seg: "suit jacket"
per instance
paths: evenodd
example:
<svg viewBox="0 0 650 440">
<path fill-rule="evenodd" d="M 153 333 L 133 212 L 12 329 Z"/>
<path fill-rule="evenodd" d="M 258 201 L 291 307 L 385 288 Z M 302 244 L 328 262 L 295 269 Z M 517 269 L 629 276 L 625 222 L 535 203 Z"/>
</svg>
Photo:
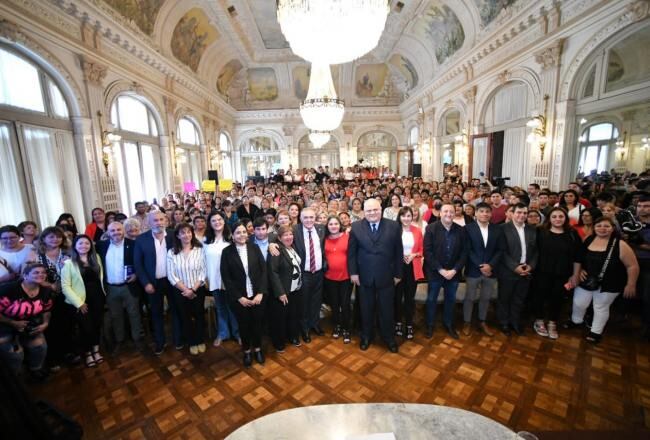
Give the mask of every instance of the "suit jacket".
<svg viewBox="0 0 650 440">
<path fill-rule="evenodd" d="M 490 223 L 488 225 L 488 237 L 487 244 L 484 243 L 480 228 L 478 222 L 473 222 L 468 224 L 465 228 L 467 234 L 469 247 L 469 256 L 467 264 L 465 268 L 465 277 L 479 278 L 482 275 L 479 266 L 482 264 L 489 264 L 492 269 L 492 277 L 496 276 L 496 272 L 501 258 L 501 251 L 498 244 L 502 241 L 502 232 L 500 226 Z"/>
<path fill-rule="evenodd" d="M 101 240 L 96 245 L 96 250 L 101 259 L 104 268 L 103 277 L 103 282 L 107 284 L 107 274 L 108 270 L 106 262 L 106 255 L 111 242 L 108 240 Z M 124 243 L 123 247 L 124 253 L 124 266 L 134 266 L 134 255 L 135 241 L 124 237 Z M 128 287 L 132 294 L 137 295 L 139 287 L 137 281 L 136 282 L 128 283 Z"/>
<path fill-rule="evenodd" d="M 262 215 L 262 211 L 255 204 L 251 202 L 249 205 L 249 209 L 250 213 L 246 210 L 243 204 L 237 208 L 236 213 L 239 219 L 248 218 L 253 220 L 259 216 Z"/>
<path fill-rule="evenodd" d="M 306 259 L 305 238 L 303 232 L 303 224 L 298 224 L 293 227 L 294 242 L 293 240 L 293 247 L 296 251 L 301 259 L 301 269 L 305 270 Z M 320 244 L 322 259 L 322 265 L 323 273 L 327 270 L 326 262 L 324 250 L 325 250 L 325 228 L 321 225 L 315 223 L 314 228 L 318 236 Z"/>
<path fill-rule="evenodd" d="M 378 231 L 373 234 L 367 219 L 354 222 L 351 227 L 348 248 L 348 271 L 350 275 L 359 275 L 361 284 L 365 286 L 386 287 L 394 284 L 394 278 L 402 279 L 403 275 L 403 248 L 401 236 L 401 226 L 393 220 L 382 218 L 379 223 Z"/>
<path fill-rule="evenodd" d="M 414 258 L 412 262 L 415 281 L 424 279 L 423 266 L 423 234 L 421 228 L 411 224 L 409 228 L 414 238 L 414 245 L 411 252 L 414 254 L 420 254 L 420 256 Z"/>
<path fill-rule="evenodd" d="M 499 278 L 514 279 L 518 279 L 521 277 L 515 271 L 516 267 L 520 265 L 520 261 L 522 253 L 521 243 L 516 228 L 511 221 L 500 226 L 502 233 L 502 237 L 500 241 L 501 259 L 501 263 L 499 264 L 497 274 Z M 538 252 L 536 234 L 536 230 L 533 226 L 526 224 L 524 228 L 525 241 L 526 245 L 526 264 L 531 265 L 533 272 L 537 266 L 538 256 Z"/>
<path fill-rule="evenodd" d="M 424 238 L 424 270 L 428 280 L 445 280 L 439 273 L 439 270 L 444 269 L 449 270 L 454 269 L 456 273 L 453 280 L 460 280 L 461 272 L 467 261 L 468 255 L 468 248 L 466 234 L 464 228 L 452 222 L 450 230 L 455 238 L 451 252 L 450 264 L 444 265 L 442 260 L 444 253 L 444 248 L 446 229 L 440 220 L 430 224 L 426 228 Z"/>
<path fill-rule="evenodd" d="M 135 241 L 134 252 L 134 261 L 135 271 L 138 280 L 143 287 L 150 283 L 155 285 L 156 257 L 156 252 L 153 233 L 149 231 L 138 236 Z M 167 250 L 171 249 L 173 244 L 172 238 L 173 234 L 167 233 L 165 237 Z M 165 259 L 167 254 L 165 251 Z"/>
<path fill-rule="evenodd" d="M 235 244 L 232 244 L 223 250 L 220 269 L 223 283 L 225 287 L 228 297 L 233 302 L 237 301 L 242 297 L 246 297 L 246 274 Z M 262 293 L 264 295 L 268 295 L 268 287 L 267 264 L 258 246 L 247 242 L 248 270 L 253 289 L 254 294 Z"/>
<path fill-rule="evenodd" d="M 270 289 L 274 297 L 277 298 L 285 294 L 289 294 L 291 292 L 291 288 L 293 272 L 293 263 L 286 248 L 282 245 L 280 245 L 280 255 L 276 256 L 269 255 L 268 261 L 269 279 Z"/>
</svg>

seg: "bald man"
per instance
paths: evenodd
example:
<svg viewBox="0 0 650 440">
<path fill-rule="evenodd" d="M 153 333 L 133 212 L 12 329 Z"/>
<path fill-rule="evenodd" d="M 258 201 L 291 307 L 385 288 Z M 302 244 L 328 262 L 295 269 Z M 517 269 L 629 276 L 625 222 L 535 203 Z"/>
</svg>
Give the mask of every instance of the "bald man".
<svg viewBox="0 0 650 440">
<path fill-rule="evenodd" d="M 365 219 L 352 223 L 348 248 L 348 268 L 352 281 L 357 287 L 357 300 L 360 304 L 362 326 L 360 347 L 363 351 L 367 350 L 374 337 L 375 310 L 377 311 L 381 336 L 390 351 L 397 354 L 398 348 L 394 333 L 394 304 L 395 286 L 402 277 L 402 265 L 403 251 L 401 233 L 401 228 L 397 222 L 382 217 L 381 203 L 375 199 L 368 199 L 364 205 Z"/>
</svg>

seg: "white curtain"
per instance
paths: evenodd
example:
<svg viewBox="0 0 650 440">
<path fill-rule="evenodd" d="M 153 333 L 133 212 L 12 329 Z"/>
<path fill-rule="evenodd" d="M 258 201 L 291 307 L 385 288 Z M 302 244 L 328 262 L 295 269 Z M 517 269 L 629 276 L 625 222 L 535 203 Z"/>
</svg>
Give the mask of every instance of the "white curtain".
<svg viewBox="0 0 650 440">
<path fill-rule="evenodd" d="M 478 138 L 473 140 L 473 151 L 472 174 L 471 178 L 480 178 L 480 173 L 483 172 L 487 176 L 488 138 L 484 137 L 482 138 Z"/>
<path fill-rule="evenodd" d="M 68 212 L 72 213 L 75 219 L 83 219 L 84 215 L 80 180 L 74 148 L 74 143 L 72 133 L 65 131 L 59 131 L 57 134 L 57 142 L 60 147 L 62 161 L 59 168 L 63 171 L 63 188 L 65 192 L 65 205 Z"/>
<path fill-rule="evenodd" d="M 23 186 L 19 180 L 17 171 L 19 166 L 19 161 L 14 153 L 16 150 L 12 144 L 12 140 L 10 136 L 10 126 L 6 124 L 0 124 L 0 163 L 4 164 L 0 168 L 0 207 L 0 225 L 12 224 L 15 225 L 28 218 L 24 203 L 23 196 L 20 189 Z"/>
<path fill-rule="evenodd" d="M 504 140 L 502 172 L 502 176 L 511 178 L 510 184 L 515 185 L 526 185 L 528 177 L 525 171 L 529 157 L 527 151 L 528 146 L 526 142 L 527 131 L 527 127 L 519 127 L 515 128 L 505 129 Z"/>
<path fill-rule="evenodd" d="M 494 97 L 494 124 L 496 125 L 505 123 L 527 117 L 528 95 L 528 85 L 516 82 L 501 88 Z"/>
<path fill-rule="evenodd" d="M 23 126 L 23 134 L 25 142 L 25 149 L 33 186 L 36 206 L 37 205 L 39 221 L 42 228 L 53 225 L 60 214 L 66 211 L 63 198 L 62 177 L 54 132 L 51 130 L 27 126 Z"/>
</svg>

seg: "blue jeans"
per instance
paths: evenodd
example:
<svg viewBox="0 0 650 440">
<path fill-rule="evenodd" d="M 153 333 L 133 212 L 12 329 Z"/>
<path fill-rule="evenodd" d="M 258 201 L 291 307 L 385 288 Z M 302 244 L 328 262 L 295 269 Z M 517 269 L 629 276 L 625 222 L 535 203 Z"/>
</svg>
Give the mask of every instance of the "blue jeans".
<svg viewBox="0 0 650 440">
<path fill-rule="evenodd" d="M 216 329 L 217 337 L 223 341 L 231 338 L 238 339 L 240 338 L 238 323 L 236 317 L 230 307 L 225 290 L 216 290 L 209 292 L 213 295 L 216 311 Z"/>
<path fill-rule="evenodd" d="M 442 279 L 438 280 L 430 280 L 428 283 L 428 293 L 426 303 L 426 323 L 427 327 L 433 327 L 435 323 L 435 320 L 437 301 L 440 289 L 444 288 L 443 320 L 443 324 L 450 329 L 453 326 L 454 310 L 456 299 L 456 293 L 458 288 L 459 282 L 458 280 L 451 280 Z"/>
<path fill-rule="evenodd" d="M 172 287 L 166 277 L 160 279 L 156 279 L 154 286 L 156 291 L 152 294 L 146 294 L 149 301 L 151 317 L 154 329 L 154 340 L 158 348 L 163 347 L 166 341 L 164 322 L 164 300 L 166 297 L 171 316 L 172 324 L 172 332 L 173 342 L 175 346 L 185 345 L 182 324 L 179 311 L 177 310 L 176 303 L 172 300 L 171 293 Z"/>
</svg>

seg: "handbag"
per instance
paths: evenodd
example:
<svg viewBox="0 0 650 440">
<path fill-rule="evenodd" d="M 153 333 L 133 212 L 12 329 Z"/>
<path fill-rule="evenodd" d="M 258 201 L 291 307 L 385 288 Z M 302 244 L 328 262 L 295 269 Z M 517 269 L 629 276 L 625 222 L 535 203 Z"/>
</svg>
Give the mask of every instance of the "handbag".
<svg viewBox="0 0 650 440">
<path fill-rule="evenodd" d="M 579 284 L 579 287 L 589 291 L 594 291 L 600 288 L 606 270 L 608 265 L 611 258 L 612 253 L 616 243 L 616 239 L 614 239 L 611 244 L 605 261 L 598 276 L 588 275 L 586 279 Z"/>
</svg>

